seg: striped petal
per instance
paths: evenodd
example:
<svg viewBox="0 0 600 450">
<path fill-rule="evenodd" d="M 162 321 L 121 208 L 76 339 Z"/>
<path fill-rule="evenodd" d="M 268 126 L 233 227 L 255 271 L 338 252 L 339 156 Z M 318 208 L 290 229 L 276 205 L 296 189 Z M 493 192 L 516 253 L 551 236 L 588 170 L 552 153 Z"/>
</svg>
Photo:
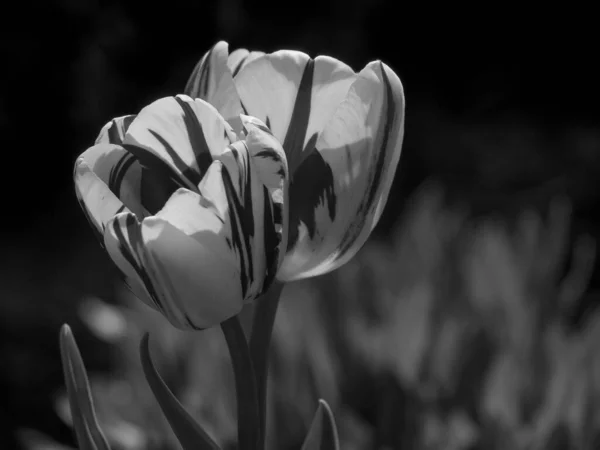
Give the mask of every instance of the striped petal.
<svg viewBox="0 0 600 450">
<path fill-rule="evenodd" d="M 220 41 L 202 57 L 195 67 L 183 92 L 190 97 L 202 99 L 214 106 L 237 133 L 240 127 L 239 116 L 242 112 L 238 94 L 234 83 L 228 55 L 228 43 Z"/>
<path fill-rule="evenodd" d="M 89 149 L 76 161 L 74 171 L 75 192 L 79 203 L 90 224 L 101 242 L 106 225 L 114 215 L 127 209 L 124 203 L 109 187 L 108 182 L 111 163 L 127 153 L 121 147 L 114 145 L 100 144 Z M 129 204 L 136 207 L 135 201 Z M 112 164 L 113 169 L 116 164 Z"/>
<path fill-rule="evenodd" d="M 184 189 L 177 190 L 159 213 L 140 222 L 132 213 L 118 214 L 108 225 L 104 236 L 108 252 L 119 267 L 129 277 L 135 277 L 154 301 L 154 305 L 177 327 L 187 329 L 200 329 L 214 325 L 240 312 L 244 302 L 252 300 L 267 289 L 277 270 L 282 233 L 275 230 L 274 203 L 269 192 L 275 178 L 269 176 L 272 165 L 258 149 L 261 137 L 254 137 L 253 153 L 249 152 L 244 142 L 240 141 L 232 145 L 213 162 L 199 185 L 199 193 Z M 253 129 L 248 133 L 265 133 Z"/>
<path fill-rule="evenodd" d="M 259 177 L 262 183 L 266 188 L 271 201 L 272 209 L 272 219 L 277 237 L 279 251 L 277 257 L 273 259 L 269 270 L 271 274 L 275 273 L 283 260 L 287 246 L 287 233 L 289 218 L 289 172 L 285 153 L 281 145 L 264 123 L 254 117 L 242 115 L 241 118 L 246 136 L 246 145 L 256 168 Z M 265 222 L 269 222 L 269 219 L 265 218 Z"/>
<path fill-rule="evenodd" d="M 121 147 L 114 145 L 101 144 L 93 147 L 83 153 L 76 163 L 74 173 L 76 194 L 81 207 L 101 245 L 105 245 L 104 232 L 117 214 L 126 213 L 133 216 L 132 211 L 140 217 L 146 216 L 147 212 L 135 198 L 135 171 L 129 172 L 121 162 L 130 155 Z M 132 290 L 135 295 L 147 304 L 152 304 L 151 297 L 137 276 L 132 277 L 129 272 L 123 271 L 126 285 Z M 111 184 L 110 180 L 114 179 L 121 170 L 131 174 L 120 186 L 121 199 L 110 188 Z M 112 186 L 116 186 L 113 181 Z"/>
<path fill-rule="evenodd" d="M 136 158 L 119 145 L 99 144 L 90 148 L 79 157 L 75 166 L 75 184 L 78 198 L 83 201 L 91 215 L 96 218 L 96 222 L 105 225 L 112 215 L 106 214 L 99 216 L 96 211 L 98 208 L 105 209 L 101 206 L 117 200 L 118 209 L 123 205 L 140 217 L 148 216 L 148 211 L 141 203 L 142 168 Z M 86 181 L 88 185 L 95 185 L 94 190 L 89 190 L 88 195 L 81 195 Z M 105 194 L 106 190 L 110 191 L 111 195 Z M 94 198 L 90 196 L 94 191 Z M 112 211 L 114 207 L 107 208 Z"/>
<path fill-rule="evenodd" d="M 220 154 L 229 144 L 237 139 L 231 128 L 214 107 L 202 100 L 192 100 L 189 96 L 179 95 L 158 100 L 143 109 L 129 127 L 125 137 L 124 147 L 138 157 L 143 164 L 157 171 L 162 171 L 161 164 L 166 163 L 169 169 L 164 175 L 180 186 L 195 190 L 211 164 L 214 156 Z"/>
<path fill-rule="evenodd" d="M 362 246 L 379 219 L 388 196 L 400 155 L 404 129 L 404 95 L 401 82 L 392 70 L 380 62 L 372 62 L 363 69 L 350 89 L 346 98 L 337 109 L 316 142 L 316 149 L 305 157 L 301 165 L 294 174 L 290 188 L 290 234 L 288 242 L 288 252 L 277 277 L 286 281 L 318 275 L 333 270 L 348 261 Z"/>
<path fill-rule="evenodd" d="M 102 144 L 100 143 L 121 145 L 124 141 L 125 135 L 130 125 L 136 116 L 134 115 L 127 115 L 125 116 L 117 117 L 108 122 L 101 130 L 94 144 Z"/>
<path fill-rule="evenodd" d="M 291 176 L 303 159 L 303 153 L 313 148 L 319 133 L 338 105 L 345 98 L 349 88 L 356 76 L 352 69 L 340 61 L 326 56 L 320 56 L 313 60 L 306 54 L 295 51 L 284 50 L 259 57 L 244 65 L 234 78 L 245 114 L 256 117 L 266 123 L 276 137 L 282 144 L 287 156 Z"/>
</svg>

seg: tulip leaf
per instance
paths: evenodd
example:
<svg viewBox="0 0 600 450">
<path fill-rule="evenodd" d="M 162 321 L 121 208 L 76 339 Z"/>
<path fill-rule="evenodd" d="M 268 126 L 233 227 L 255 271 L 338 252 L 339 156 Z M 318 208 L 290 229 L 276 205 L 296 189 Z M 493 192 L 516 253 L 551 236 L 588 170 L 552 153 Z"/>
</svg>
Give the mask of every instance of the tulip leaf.
<svg viewBox="0 0 600 450">
<path fill-rule="evenodd" d="M 110 447 L 98 424 L 88 379 L 83 361 L 70 327 L 65 323 L 60 330 L 60 347 L 63 369 L 73 424 L 80 450 L 110 450 Z"/>
<path fill-rule="evenodd" d="M 238 449 L 243 450 L 262 450 L 260 421 L 254 368 L 244 331 L 238 317 L 235 316 L 221 323 L 221 327 L 229 349 L 235 377 L 238 419 Z"/>
<path fill-rule="evenodd" d="M 219 450 L 220 448 L 184 408 L 165 383 L 157 371 L 151 359 L 149 345 L 149 335 L 147 332 L 141 340 L 140 351 L 142 367 L 146 378 L 159 404 L 179 442 L 184 450 Z"/>
<path fill-rule="evenodd" d="M 302 447 L 301 450 L 339 450 L 339 443 L 337 431 L 333 414 L 327 403 L 321 399 L 316 413 Z"/>
</svg>

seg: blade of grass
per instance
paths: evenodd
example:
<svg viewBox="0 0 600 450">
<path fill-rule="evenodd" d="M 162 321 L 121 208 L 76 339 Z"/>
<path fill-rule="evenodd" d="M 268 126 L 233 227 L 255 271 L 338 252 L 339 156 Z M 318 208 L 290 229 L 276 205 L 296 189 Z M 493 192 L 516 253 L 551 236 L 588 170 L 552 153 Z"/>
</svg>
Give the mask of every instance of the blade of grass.
<svg viewBox="0 0 600 450">
<path fill-rule="evenodd" d="M 155 367 L 150 356 L 149 341 L 149 335 L 147 332 L 141 340 L 140 349 L 140 353 L 143 370 L 147 381 L 170 425 L 184 450 L 220 450 L 220 448 L 185 409 L 164 382 Z"/>
<path fill-rule="evenodd" d="M 110 447 L 98 424 L 88 379 L 83 361 L 70 327 L 65 323 L 60 330 L 60 347 L 63 369 L 73 424 L 79 445 L 82 450 L 110 450 Z"/>
</svg>

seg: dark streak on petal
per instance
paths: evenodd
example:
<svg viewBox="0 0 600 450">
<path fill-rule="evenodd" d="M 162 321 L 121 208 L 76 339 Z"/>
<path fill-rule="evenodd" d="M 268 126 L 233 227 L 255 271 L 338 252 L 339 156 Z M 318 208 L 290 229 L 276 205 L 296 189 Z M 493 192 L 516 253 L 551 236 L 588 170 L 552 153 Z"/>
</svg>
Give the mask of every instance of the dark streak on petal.
<svg viewBox="0 0 600 450">
<path fill-rule="evenodd" d="M 272 134 L 271 130 L 267 127 L 261 124 L 254 123 L 253 125 L 272 136 Z"/>
<path fill-rule="evenodd" d="M 175 99 L 184 112 L 184 120 L 193 152 L 194 153 L 201 177 L 205 174 L 213 160 L 210 150 L 206 141 L 203 129 L 197 117 L 189 103 L 176 96 Z"/>
<path fill-rule="evenodd" d="M 295 171 L 300 164 L 303 155 L 304 143 L 309 121 L 311 106 L 312 87 L 314 72 L 314 59 L 309 59 L 306 64 L 298 89 L 293 110 L 288 128 L 283 144 L 283 148 L 287 156 L 290 173 L 293 177 Z"/>
<path fill-rule="evenodd" d="M 352 246 L 363 228 L 365 221 L 371 210 L 379 187 L 382 181 L 381 177 L 385 164 L 387 151 L 392 151 L 395 149 L 388 149 L 389 140 L 392 129 L 392 125 L 396 118 L 396 105 L 393 96 L 392 88 L 382 63 L 380 63 L 380 68 L 384 82 L 385 90 L 384 99 L 385 97 L 385 111 L 383 123 L 383 133 L 380 148 L 375 149 L 377 161 L 374 164 L 374 170 L 371 171 L 367 186 L 368 191 L 360 205 L 351 227 L 347 229 L 338 247 L 340 256 L 347 252 Z"/>
<path fill-rule="evenodd" d="M 270 130 L 271 128 L 270 118 L 267 116 L 265 121 L 266 125 Z"/>
<path fill-rule="evenodd" d="M 241 220 L 244 213 L 243 208 L 238 199 L 232 180 L 227 170 L 223 170 L 222 175 L 225 191 L 230 203 L 229 213 L 230 215 L 231 231 L 233 248 L 235 248 L 239 254 L 240 260 L 240 270 L 242 294 L 245 298 L 250 281 L 249 280 L 250 274 L 248 261 L 246 261 L 245 254 L 251 261 L 251 251 L 248 240 L 248 236 L 245 235 Z"/>
<path fill-rule="evenodd" d="M 210 73 L 208 69 L 211 54 L 214 47 L 208 53 L 204 55 L 196 65 L 185 87 L 184 92 L 187 95 L 193 98 L 200 98 L 205 99 L 207 94 Z"/>
<path fill-rule="evenodd" d="M 240 103 L 243 111 L 245 115 L 249 115 L 247 110 L 245 106 L 241 100 L 240 99 Z"/>
<path fill-rule="evenodd" d="M 150 170 L 159 174 L 173 186 L 173 191 L 180 187 L 188 187 L 182 180 L 179 174 L 167 163 L 155 154 L 144 148 L 133 145 L 127 144 L 122 147 L 136 157 L 142 166 Z"/>
<path fill-rule="evenodd" d="M 300 222 L 305 223 L 310 239 L 314 237 L 316 230 L 316 221 L 315 212 L 319 204 L 327 205 L 329 216 L 333 222 L 336 214 L 336 198 L 334 188 L 334 180 L 333 173 L 330 167 L 325 161 L 319 151 L 312 151 L 304 160 L 298 169 L 290 186 L 290 205 L 294 205 L 290 210 L 290 218 L 288 250 L 296 245 L 298 238 L 298 227 Z"/>
<path fill-rule="evenodd" d="M 233 78 L 234 77 L 238 74 L 244 63 L 248 57 L 250 53 L 248 53 L 245 57 L 240 60 L 238 64 L 235 68 L 232 74 Z"/>
<path fill-rule="evenodd" d="M 130 153 L 125 153 L 119 160 L 111 169 L 109 175 L 108 188 L 120 199 L 120 191 L 122 183 L 127 172 L 132 165 L 137 159 Z"/>
<path fill-rule="evenodd" d="M 261 157 L 267 159 L 271 159 L 278 163 L 281 163 L 281 159 L 279 155 L 275 149 L 268 147 L 263 147 L 263 149 L 259 151 L 255 154 L 255 157 Z"/>
<path fill-rule="evenodd" d="M 121 228 L 119 220 L 113 221 L 113 230 L 119 242 L 119 250 L 125 259 L 134 269 L 150 295 L 151 299 L 159 310 L 163 311 L 156 292 L 150 278 L 142 264 L 139 263 L 135 256 L 136 252 L 135 248 L 139 248 L 143 245 L 141 235 L 135 216 L 131 214 L 127 216 L 125 224 L 129 238 L 129 240 L 125 237 Z"/>
<path fill-rule="evenodd" d="M 148 130 L 164 147 L 167 152 L 172 159 L 174 164 L 181 174 L 186 178 L 196 187 L 201 180 L 201 175 L 183 161 L 172 146 L 161 136 L 153 130 Z"/>
<path fill-rule="evenodd" d="M 272 209 L 273 205 L 268 191 L 266 187 L 263 187 L 264 207 L 264 217 L 263 221 L 264 235 L 264 243 L 266 262 L 266 275 L 263 283 L 262 292 L 266 292 L 271 284 L 277 272 L 278 267 L 279 245 L 281 238 L 280 234 L 276 230 L 275 226 L 276 222 Z"/>
</svg>

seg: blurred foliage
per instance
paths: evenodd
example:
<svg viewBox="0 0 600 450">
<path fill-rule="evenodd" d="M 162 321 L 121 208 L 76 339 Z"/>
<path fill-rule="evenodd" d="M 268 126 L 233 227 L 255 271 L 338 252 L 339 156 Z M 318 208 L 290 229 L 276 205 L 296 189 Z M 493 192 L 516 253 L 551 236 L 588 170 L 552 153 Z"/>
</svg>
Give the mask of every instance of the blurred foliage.
<svg viewBox="0 0 600 450">
<path fill-rule="evenodd" d="M 473 219 L 455 208 L 446 207 L 439 187 L 427 184 L 414 196 L 390 243 L 371 240 L 352 262 L 325 277 L 286 285 L 276 321 L 273 338 L 269 404 L 269 449 L 299 449 L 320 397 L 330 403 L 337 419 L 342 449 L 596 449 L 600 443 L 600 353 L 595 345 L 600 338 L 600 318 L 597 311 L 589 311 L 577 327 L 570 318 L 585 294 L 594 263 L 595 243 L 582 234 L 571 249 L 569 243 L 570 209 L 568 202 L 557 198 L 546 216 L 526 211 L 513 223 L 489 219 Z M 232 372 L 219 328 L 190 334 L 174 330 L 163 318 L 123 291 L 121 306 L 110 305 L 95 297 L 81 303 L 80 315 L 93 335 L 110 345 L 114 371 L 92 375 L 99 418 L 115 449 L 129 450 L 178 448 L 143 378 L 137 349 L 143 332 L 150 330 L 152 353 L 168 385 L 217 440 L 231 449 L 236 435 Z M 44 438 L 30 431 L 20 434 L 30 450 L 44 449 Z M 57 412 L 69 422 L 64 394 L 57 397 Z"/>
</svg>

